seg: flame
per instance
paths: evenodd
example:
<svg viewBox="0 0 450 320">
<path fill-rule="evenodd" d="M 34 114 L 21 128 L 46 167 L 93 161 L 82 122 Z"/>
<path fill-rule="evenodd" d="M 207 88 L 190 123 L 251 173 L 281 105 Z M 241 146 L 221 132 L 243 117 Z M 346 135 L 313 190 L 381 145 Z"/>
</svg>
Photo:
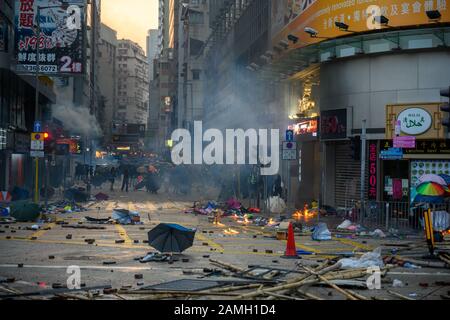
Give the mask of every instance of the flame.
<svg viewBox="0 0 450 320">
<path fill-rule="evenodd" d="M 238 231 L 230 228 L 228 229 L 226 229 L 223 233 L 226 235 L 234 235 L 241 234 Z"/>
<path fill-rule="evenodd" d="M 270 218 L 267 224 L 267 226 L 271 227 L 277 225 L 277 223 L 271 218 Z"/>
<path fill-rule="evenodd" d="M 247 225 L 251 223 L 249 219 L 246 217 L 242 220 L 238 220 L 237 223 Z"/>
<path fill-rule="evenodd" d="M 222 228 L 226 226 L 226 225 L 219 222 L 216 222 L 212 224 L 214 224 L 214 225 Z"/>
<path fill-rule="evenodd" d="M 308 204 L 307 206 L 306 204 L 303 210 L 298 210 L 291 216 L 296 220 L 301 220 L 308 221 L 314 218 L 316 215 L 315 211 L 313 211 L 309 210 Z"/>
</svg>

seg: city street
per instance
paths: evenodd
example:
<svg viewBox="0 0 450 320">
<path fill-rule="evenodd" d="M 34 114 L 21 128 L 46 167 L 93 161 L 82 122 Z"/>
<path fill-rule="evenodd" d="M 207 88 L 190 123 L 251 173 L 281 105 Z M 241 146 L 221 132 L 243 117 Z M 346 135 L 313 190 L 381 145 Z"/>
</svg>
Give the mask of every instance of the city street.
<svg viewBox="0 0 450 320">
<path fill-rule="evenodd" d="M 218 260 L 245 269 L 250 266 L 263 266 L 298 271 L 297 262 L 313 266 L 328 259 L 333 259 L 338 252 L 364 253 L 381 246 L 384 254 L 389 255 L 390 249 L 412 243 L 422 245 L 421 252 L 426 253 L 424 235 L 412 236 L 405 240 L 377 239 L 366 237 L 351 239 L 333 237 L 332 241 L 322 242 L 312 241 L 310 235 L 297 234 L 295 239 L 297 249 L 316 253 L 300 260 L 282 259 L 287 242 L 276 240 L 274 228 L 238 224 L 233 218 L 224 218 L 219 226 L 209 223 L 207 217 L 184 213 L 193 203 L 193 199 L 175 199 L 138 192 L 125 193 L 114 192 L 114 199 L 98 203 L 91 203 L 89 211 L 78 214 L 61 214 L 53 216 L 56 222 L 43 224 L 39 231 L 25 230 L 33 223 L 0 224 L 0 278 L 16 278 L 13 283 L 0 285 L 24 293 L 50 289 L 57 284 L 65 286 L 68 278 L 67 267 L 76 265 L 81 267 L 81 281 L 87 288 L 109 286 L 115 289 L 129 290 L 176 280 L 206 278 L 203 269 L 216 269 L 209 259 Z M 382 278 L 382 290 L 354 289 L 366 298 L 389 299 L 400 299 L 386 291 L 390 290 L 416 300 L 439 299 L 443 295 L 449 295 L 450 269 L 440 268 L 407 269 L 395 267 Z M 144 256 L 153 248 L 143 241 L 148 239 L 147 232 L 161 222 L 180 224 L 197 230 L 194 246 L 181 255 L 176 255 L 174 263 L 160 262 L 141 263 L 135 259 Z M 113 208 L 126 208 L 140 213 L 143 225 L 123 226 L 116 224 L 99 225 L 86 222 L 84 217 L 88 216 L 101 219 L 111 217 Z M 328 287 L 308 287 L 307 292 L 324 299 L 346 299 L 343 295 Z M 98 299 L 141 299 L 142 295 L 101 295 Z M 102 227 L 102 230 L 70 229 L 60 223 L 63 222 L 80 227 L 87 226 Z M 404 282 L 404 288 L 392 288 L 394 279 Z M 205 279 L 229 280 L 225 277 L 212 276 Z M 93 244 L 86 243 L 85 239 L 95 239 Z M 226 234 L 227 230 L 233 230 L 233 235 Z M 70 240 L 66 239 L 67 234 L 73 235 Z M 447 282 L 438 286 L 435 282 Z M 80 294 L 80 300 L 87 295 Z M 30 297 L 36 299 L 44 297 Z"/>
<path fill-rule="evenodd" d="M 5 0 L 0 0 L 0 301 L 154 300 L 157 308 L 177 318 L 214 316 L 222 299 L 232 308 L 221 316 L 280 316 L 287 310 L 278 306 L 290 302 L 299 313 L 298 301 L 447 301 L 450 295 L 450 0 Z M 370 315 L 369 307 L 360 314 L 350 306 L 342 314 L 331 308 L 334 316 Z M 317 318 L 326 308 L 314 309 Z"/>
</svg>

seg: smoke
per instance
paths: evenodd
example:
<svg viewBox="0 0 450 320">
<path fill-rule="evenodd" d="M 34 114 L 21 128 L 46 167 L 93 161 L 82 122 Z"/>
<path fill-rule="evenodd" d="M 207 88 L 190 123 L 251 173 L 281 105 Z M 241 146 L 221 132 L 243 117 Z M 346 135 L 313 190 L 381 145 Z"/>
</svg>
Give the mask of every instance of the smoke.
<svg viewBox="0 0 450 320">
<path fill-rule="evenodd" d="M 74 106 L 67 104 L 63 105 L 54 105 L 52 109 L 52 113 L 53 117 L 57 119 L 63 123 L 64 129 L 74 134 L 80 134 L 78 135 L 88 136 L 92 138 L 98 138 L 102 135 L 102 131 L 99 125 L 95 116 L 91 115 L 89 109 L 85 107 Z"/>
</svg>

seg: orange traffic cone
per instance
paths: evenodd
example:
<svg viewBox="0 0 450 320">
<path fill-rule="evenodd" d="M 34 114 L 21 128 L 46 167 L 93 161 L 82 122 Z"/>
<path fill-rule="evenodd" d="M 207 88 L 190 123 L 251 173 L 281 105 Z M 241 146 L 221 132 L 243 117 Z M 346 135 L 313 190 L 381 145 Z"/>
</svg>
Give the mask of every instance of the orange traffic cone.
<svg viewBox="0 0 450 320">
<path fill-rule="evenodd" d="M 289 224 L 288 231 L 288 236 L 286 249 L 284 258 L 298 258 L 296 247 L 294 234 L 294 230 L 292 222 Z"/>
</svg>

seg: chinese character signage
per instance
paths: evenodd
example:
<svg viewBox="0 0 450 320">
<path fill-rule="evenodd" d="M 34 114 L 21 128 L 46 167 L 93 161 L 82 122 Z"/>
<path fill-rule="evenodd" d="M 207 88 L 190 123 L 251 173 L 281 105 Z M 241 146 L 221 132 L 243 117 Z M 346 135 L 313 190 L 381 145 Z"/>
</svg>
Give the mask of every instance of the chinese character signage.
<svg viewBox="0 0 450 320">
<path fill-rule="evenodd" d="M 84 45 L 85 19 L 84 15 L 85 5 L 85 0 L 70 0 L 68 4 L 60 0 L 17 0 L 15 8 L 15 32 L 16 38 L 15 45 L 17 72 L 25 74 L 35 73 L 38 60 L 39 62 L 39 73 L 53 75 L 62 74 L 75 75 L 84 73 Z M 39 37 L 37 37 L 38 28 L 40 31 Z"/>
<path fill-rule="evenodd" d="M 443 114 L 440 108 L 442 104 L 438 103 L 426 103 L 422 104 L 415 103 L 411 104 L 407 104 L 387 105 L 386 110 L 386 139 L 393 139 L 396 137 L 416 137 L 417 140 L 442 139 L 446 139 L 446 132 L 444 127 L 440 124 Z"/>
<path fill-rule="evenodd" d="M 409 149 L 402 149 L 405 155 L 411 154 L 409 155 L 450 155 L 450 140 L 421 140 L 416 142 L 416 147 Z M 386 140 L 382 142 L 382 150 L 389 150 L 393 145 L 393 140 Z"/>
<path fill-rule="evenodd" d="M 450 1 L 446 0 L 322 0 L 277 0 L 272 2 L 272 33 L 274 46 L 282 40 L 287 39 L 288 35 L 293 35 L 299 38 L 299 41 L 290 47 L 295 48 L 303 47 L 307 44 L 316 43 L 331 38 L 346 36 L 348 34 L 336 28 L 335 23 L 339 22 L 347 24 L 352 32 L 365 32 L 385 29 L 375 17 L 383 16 L 388 17 L 390 26 L 415 28 L 419 25 L 425 25 L 436 24 L 428 19 L 426 11 L 439 10 L 442 16 L 440 22 L 443 23 L 450 22 Z M 303 30 L 307 27 L 312 28 L 318 32 L 318 37 L 312 38 Z"/>
<path fill-rule="evenodd" d="M 337 110 L 323 111 L 321 114 L 321 140 L 338 140 L 347 138 L 347 109 L 341 109 Z"/>
<path fill-rule="evenodd" d="M 368 156 L 369 164 L 368 195 L 368 199 L 371 200 L 377 200 L 378 177 L 378 169 L 377 165 L 378 155 L 378 148 L 377 143 L 376 141 L 373 141 L 369 142 L 369 158 Z"/>
</svg>

